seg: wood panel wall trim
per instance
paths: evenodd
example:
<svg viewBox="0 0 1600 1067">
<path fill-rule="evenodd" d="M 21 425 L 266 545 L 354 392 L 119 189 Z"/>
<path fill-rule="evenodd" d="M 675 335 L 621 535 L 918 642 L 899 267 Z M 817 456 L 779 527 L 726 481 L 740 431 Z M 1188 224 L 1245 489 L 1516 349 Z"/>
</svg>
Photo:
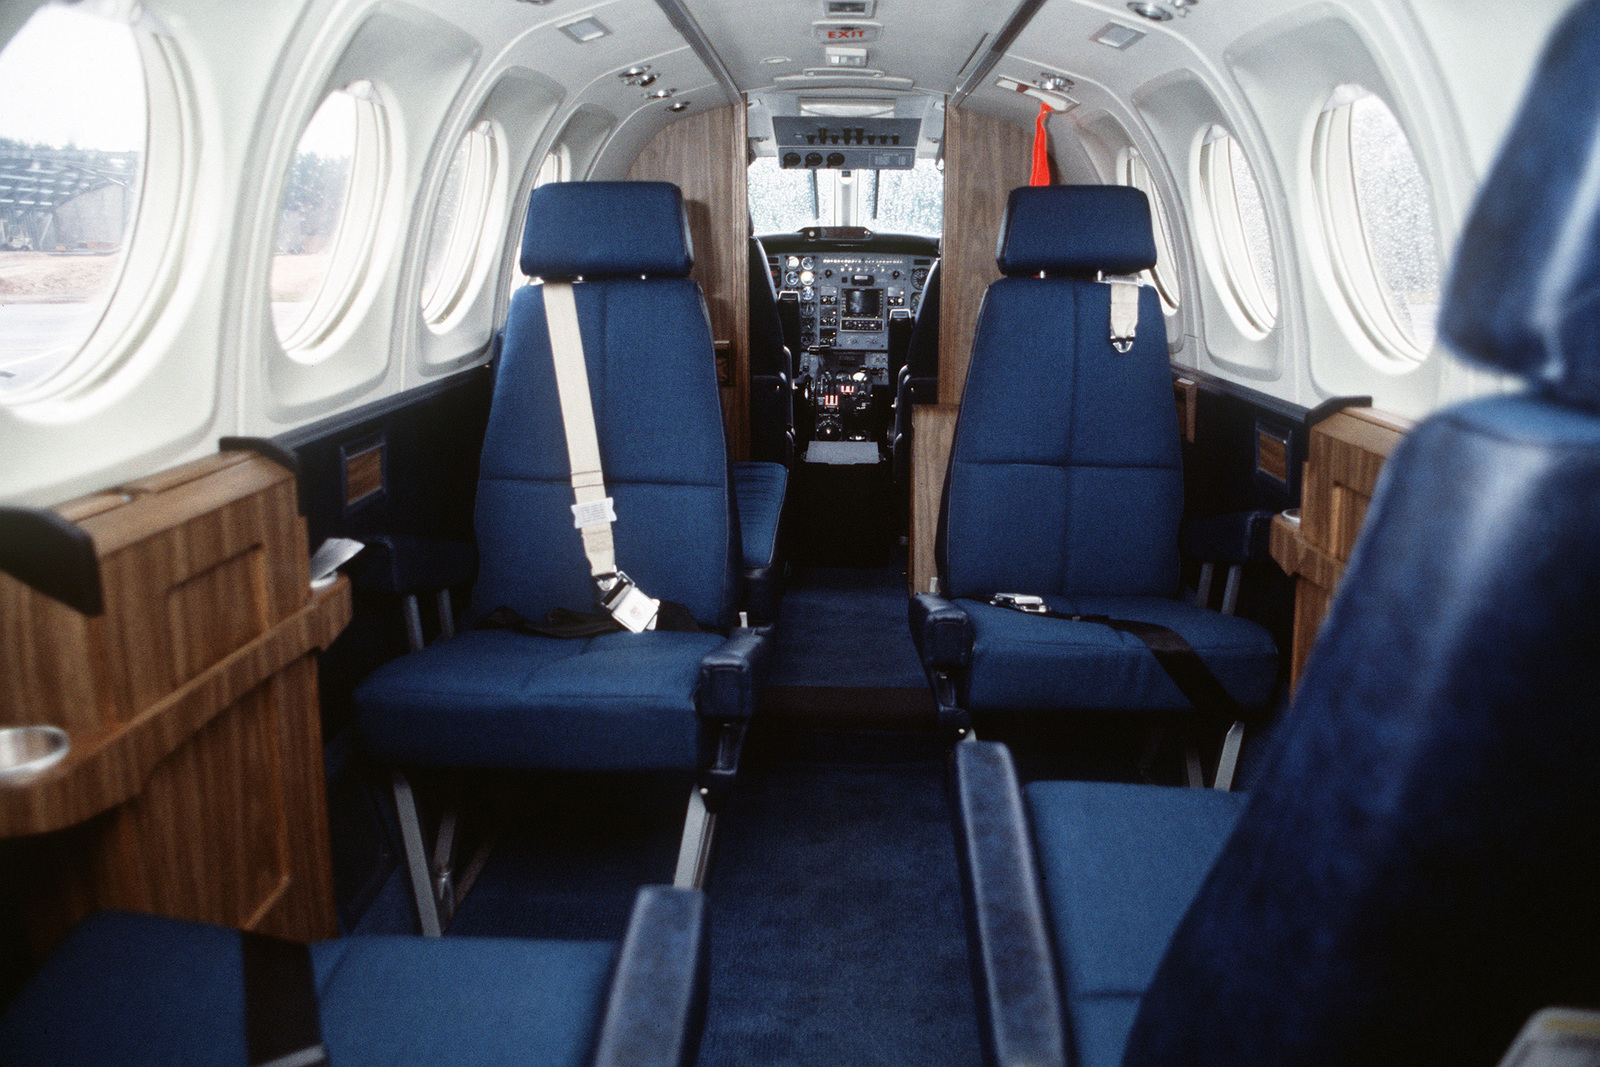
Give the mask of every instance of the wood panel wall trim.
<svg viewBox="0 0 1600 1067">
<path fill-rule="evenodd" d="M 954 405 L 917 405 L 913 408 L 912 473 L 908 576 L 909 592 L 913 595 L 931 590 L 932 579 L 936 576 L 935 544 L 940 508 L 959 408 Z"/>
<path fill-rule="evenodd" d="M 671 123 L 646 145 L 629 170 L 629 179 L 670 181 L 682 189 L 689 215 L 695 262 L 692 274 L 704 293 L 715 342 L 728 342 L 731 383 L 723 390 L 724 421 L 731 460 L 737 461 L 749 458 L 749 221 L 747 174 L 747 113 L 743 99 L 733 106 L 707 111 Z"/>
<path fill-rule="evenodd" d="M 207 725 L 219 712 L 311 650 L 326 648 L 351 619 L 351 600 L 348 580 L 342 577 L 333 586 L 320 590 L 301 610 L 232 653 L 130 721 L 94 729 L 72 730 L 72 749 L 66 759 L 40 777 L 20 785 L 0 783 L 0 838 L 54 831 L 83 822 L 137 795 L 156 765 Z"/>
<path fill-rule="evenodd" d="M 1408 419 L 1367 408 L 1347 408 L 1316 424 L 1310 431 L 1302 489 L 1299 524 L 1276 516 L 1271 529 L 1269 552 L 1277 564 L 1295 579 L 1296 598 L 1291 659 L 1291 684 L 1297 683 L 1327 610 L 1339 586 L 1387 457 L 1412 425 Z"/>
<path fill-rule="evenodd" d="M 940 365 L 939 398 L 956 405 L 963 391 L 980 306 L 986 287 L 1001 276 L 996 263 L 996 247 L 1010 190 L 1028 184 L 1031 167 L 1031 131 L 985 113 L 953 107 L 946 112 L 944 151 L 945 162 L 943 235 L 941 248 Z"/>
<path fill-rule="evenodd" d="M 65 760 L 31 779 L 0 784 L 0 839 L 27 859 L 21 908 L 30 945 L 39 959 L 80 918 L 100 908 L 131 909 L 310 940 L 336 933 L 315 650 L 327 647 L 351 617 L 351 593 L 345 578 L 313 591 L 309 581 L 306 519 L 299 513 L 296 477 L 273 460 L 249 452 L 225 452 L 62 506 L 93 544 L 102 578 L 104 611 L 90 618 L 0 573 L 0 724 L 50 724 L 66 730 L 73 744 Z"/>
</svg>

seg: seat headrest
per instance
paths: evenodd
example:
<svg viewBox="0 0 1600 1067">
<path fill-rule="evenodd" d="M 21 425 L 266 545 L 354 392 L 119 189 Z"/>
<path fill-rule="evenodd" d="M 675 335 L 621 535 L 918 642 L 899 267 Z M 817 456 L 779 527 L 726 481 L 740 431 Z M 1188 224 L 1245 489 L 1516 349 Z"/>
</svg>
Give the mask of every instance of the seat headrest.
<svg viewBox="0 0 1600 1067">
<path fill-rule="evenodd" d="M 1482 188 L 1459 245 L 1440 317 L 1440 337 L 1463 359 L 1528 377 L 1568 403 L 1600 410 L 1600 17 L 1600 0 L 1586 0 L 1576 6 L 1554 32 L 1498 158 Z"/>
<path fill-rule="evenodd" d="M 1132 274 L 1155 266 L 1157 255 L 1148 200 L 1139 189 L 1114 185 L 1059 185 L 1015 188 L 1010 194 L 996 252 L 999 269 L 1005 275 L 1061 274 L 1086 274 L 1103 271 L 1109 274 Z"/>
<path fill-rule="evenodd" d="M 643 275 L 673 277 L 688 276 L 694 258 L 685 204 L 679 187 L 667 182 L 552 182 L 537 188 L 531 193 L 522 241 L 520 265 L 525 275 L 549 279 L 626 277 Z"/>
</svg>

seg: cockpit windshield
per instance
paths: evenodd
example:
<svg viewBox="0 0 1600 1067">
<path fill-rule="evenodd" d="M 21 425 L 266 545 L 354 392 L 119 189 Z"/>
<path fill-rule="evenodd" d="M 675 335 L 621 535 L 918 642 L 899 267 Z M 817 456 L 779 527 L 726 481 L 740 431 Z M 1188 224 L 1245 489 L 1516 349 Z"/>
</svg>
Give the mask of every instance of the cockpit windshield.
<svg viewBox="0 0 1600 1067">
<path fill-rule="evenodd" d="M 781 168 L 776 157 L 759 157 L 749 167 L 749 207 L 756 233 L 791 232 L 805 226 L 859 226 L 878 232 L 913 234 L 938 238 L 942 229 L 943 171 L 932 159 L 919 159 L 912 170 L 840 170 Z"/>
</svg>

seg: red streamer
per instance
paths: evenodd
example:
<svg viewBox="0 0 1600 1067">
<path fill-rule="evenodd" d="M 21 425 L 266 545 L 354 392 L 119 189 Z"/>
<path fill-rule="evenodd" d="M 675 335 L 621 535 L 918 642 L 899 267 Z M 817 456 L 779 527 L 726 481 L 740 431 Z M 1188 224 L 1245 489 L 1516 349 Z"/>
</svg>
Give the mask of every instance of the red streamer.
<svg viewBox="0 0 1600 1067">
<path fill-rule="evenodd" d="M 1037 120 L 1032 151 L 1032 168 L 1030 186 L 1043 186 L 1052 184 L 1049 156 L 1049 144 L 1046 121 L 1052 110 L 1048 103 L 1042 102 Z"/>
</svg>

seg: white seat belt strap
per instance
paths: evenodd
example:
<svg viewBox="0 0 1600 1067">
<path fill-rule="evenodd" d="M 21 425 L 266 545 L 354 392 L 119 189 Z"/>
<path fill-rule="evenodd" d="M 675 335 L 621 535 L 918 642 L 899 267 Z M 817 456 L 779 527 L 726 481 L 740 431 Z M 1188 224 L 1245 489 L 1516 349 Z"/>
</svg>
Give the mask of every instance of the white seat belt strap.
<svg viewBox="0 0 1600 1067">
<path fill-rule="evenodd" d="M 1100 280 L 1110 287 L 1110 324 L 1109 339 L 1118 353 L 1125 354 L 1131 351 L 1136 337 L 1139 320 L 1139 296 L 1142 283 L 1138 276 L 1124 276 L 1102 275 Z"/>
<path fill-rule="evenodd" d="M 554 370 L 569 458 L 574 499 L 572 507 L 575 527 L 581 532 L 584 550 L 599 592 L 602 606 L 633 633 L 653 628 L 660 602 L 644 594 L 616 565 L 612 526 L 616 518 L 613 501 L 606 493 L 584 354 L 572 285 L 566 282 L 545 282 L 543 292 Z"/>
</svg>

